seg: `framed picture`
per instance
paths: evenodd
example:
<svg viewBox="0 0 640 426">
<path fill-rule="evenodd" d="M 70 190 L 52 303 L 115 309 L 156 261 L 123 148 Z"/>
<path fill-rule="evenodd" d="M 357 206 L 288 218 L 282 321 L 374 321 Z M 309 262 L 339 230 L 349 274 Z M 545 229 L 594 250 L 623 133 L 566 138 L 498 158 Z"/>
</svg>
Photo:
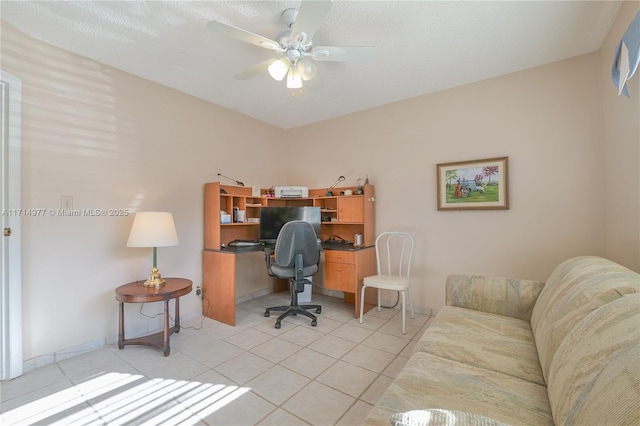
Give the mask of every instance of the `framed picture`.
<svg viewBox="0 0 640 426">
<path fill-rule="evenodd" d="M 508 209 L 508 157 L 500 157 L 478 160 L 437 164 L 437 204 L 438 210 L 469 210 L 492 209 Z"/>
</svg>

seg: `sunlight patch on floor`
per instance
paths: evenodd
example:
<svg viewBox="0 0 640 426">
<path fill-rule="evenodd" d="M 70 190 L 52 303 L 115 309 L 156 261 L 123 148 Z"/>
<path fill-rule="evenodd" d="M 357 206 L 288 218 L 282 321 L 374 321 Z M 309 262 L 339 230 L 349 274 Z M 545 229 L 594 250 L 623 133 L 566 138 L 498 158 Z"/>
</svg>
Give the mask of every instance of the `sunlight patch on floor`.
<svg viewBox="0 0 640 426">
<path fill-rule="evenodd" d="M 196 423 L 236 400 L 250 390 L 250 388 L 192 381 L 165 379 L 148 379 L 141 375 L 136 375 L 111 372 L 102 374 L 79 384 L 8 411 L 2 414 L 2 423 L 14 425 L 41 424 L 89 424 L 97 421 L 111 425 L 128 424 L 142 419 L 153 422 L 171 425 Z"/>
</svg>

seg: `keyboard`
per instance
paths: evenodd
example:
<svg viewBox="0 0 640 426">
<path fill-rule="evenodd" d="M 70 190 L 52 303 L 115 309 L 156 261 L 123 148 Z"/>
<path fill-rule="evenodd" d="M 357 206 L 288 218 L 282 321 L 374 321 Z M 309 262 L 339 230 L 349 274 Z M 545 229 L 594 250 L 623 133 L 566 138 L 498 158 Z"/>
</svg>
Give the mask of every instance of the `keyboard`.
<svg viewBox="0 0 640 426">
<path fill-rule="evenodd" d="M 238 239 L 231 241 L 228 245 L 232 247 L 245 247 L 256 246 L 260 244 L 260 242 L 255 240 L 249 240 Z"/>
</svg>

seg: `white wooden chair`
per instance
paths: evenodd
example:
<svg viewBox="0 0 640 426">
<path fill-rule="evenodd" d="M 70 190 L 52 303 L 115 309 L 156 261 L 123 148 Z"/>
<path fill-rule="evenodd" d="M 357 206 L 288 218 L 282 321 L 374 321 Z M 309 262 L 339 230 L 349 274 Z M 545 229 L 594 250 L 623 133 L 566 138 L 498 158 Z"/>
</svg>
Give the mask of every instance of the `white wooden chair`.
<svg viewBox="0 0 640 426">
<path fill-rule="evenodd" d="M 367 287 L 377 288 L 377 310 L 381 311 L 380 296 L 380 289 L 398 291 L 402 296 L 402 332 L 406 334 L 405 294 L 408 294 L 411 316 L 415 318 L 411 299 L 410 286 L 410 272 L 414 243 L 412 235 L 402 232 L 383 232 L 375 240 L 377 267 L 377 275 L 364 277 L 360 300 L 360 317 L 359 322 L 363 324 L 364 301 L 365 291 Z"/>
</svg>

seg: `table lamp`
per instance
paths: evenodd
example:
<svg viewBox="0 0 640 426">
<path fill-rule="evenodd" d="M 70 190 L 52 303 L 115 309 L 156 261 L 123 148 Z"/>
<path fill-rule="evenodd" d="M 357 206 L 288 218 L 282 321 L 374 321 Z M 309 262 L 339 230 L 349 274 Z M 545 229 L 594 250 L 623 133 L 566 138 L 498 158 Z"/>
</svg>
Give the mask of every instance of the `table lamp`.
<svg viewBox="0 0 640 426">
<path fill-rule="evenodd" d="M 173 246 L 178 244 L 178 239 L 172 214 L 168 212 L 139 212 L 135 215 L 126 246 L 129 247 L 153 247 L 153 267 L 150 275 L 143 285 L 151 287 L 158 287 L 165 283 L 158 271 L 157 266 L 157 247 Z"/>
</svg>

